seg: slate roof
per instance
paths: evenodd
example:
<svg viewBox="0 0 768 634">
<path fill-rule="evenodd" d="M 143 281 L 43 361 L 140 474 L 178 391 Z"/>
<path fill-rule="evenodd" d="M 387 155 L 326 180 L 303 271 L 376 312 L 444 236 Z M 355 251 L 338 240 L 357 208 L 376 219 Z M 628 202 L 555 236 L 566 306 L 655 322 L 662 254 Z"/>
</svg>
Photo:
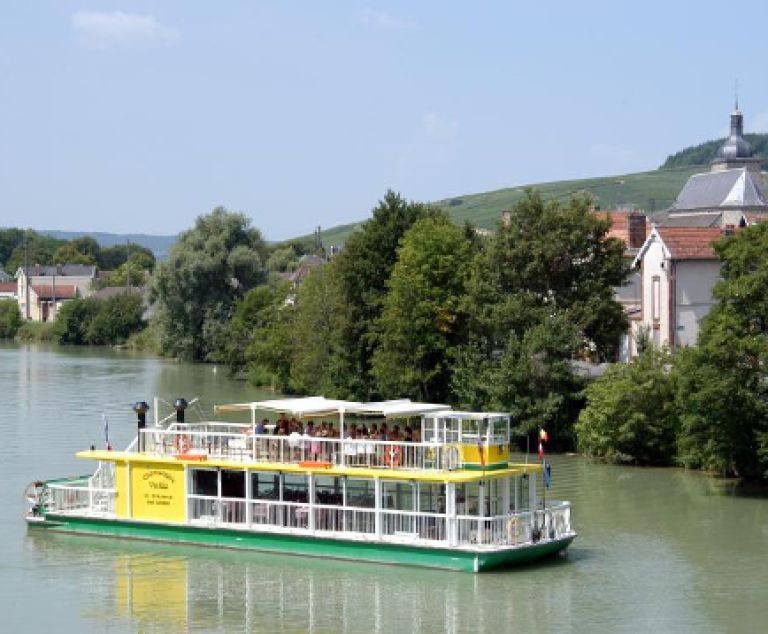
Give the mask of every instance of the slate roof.
<svg viewBox="0 0 768 634">
<path fill-rule="evenodd" d="M 671 213 L 670 210 L 656 214 L 655 221 L 657 225 L 681 227 L 721 227 L 723 213 L 719 211 L 701 211 L 693 213 Z"/>
<path fill-rule="evenodd" d="M 55 287 L 52 285 L 32 285 L 32 288 L 39 300 L 66 299 L 76 298 L 77 294 L 77 287 L 73 285 L 57 285 Z"/>
<path fill-rule="evenodd" d="M 677 211 L 704 209 L 716 209 L 726 207 L 768 207 L 757 176 L 750 172 L 745 168 L 739 168 L 692 175 L 688 180 L 670 209 L 671 214 Z"/>
<path fill-rule="evenodd" d="M 700 227 L 674 227 L 662 226 L 655 229 L 670 253 L 672 259 L 679 260 L 706 259 L 718 259 L 713 247 L 714 242 L 722 237 L 723 233 L 720 228 Z"/>
<path fill-rule="evenodd" d="M 47 266 L 35 265 L 23 269 L 28 276 L 35 277 L 53 277 L 54 275 L 58 277 L 95 277 L 96 273 L 96 266 L 92 265 L 72 264 L 56 265 Z"/>
</svg>

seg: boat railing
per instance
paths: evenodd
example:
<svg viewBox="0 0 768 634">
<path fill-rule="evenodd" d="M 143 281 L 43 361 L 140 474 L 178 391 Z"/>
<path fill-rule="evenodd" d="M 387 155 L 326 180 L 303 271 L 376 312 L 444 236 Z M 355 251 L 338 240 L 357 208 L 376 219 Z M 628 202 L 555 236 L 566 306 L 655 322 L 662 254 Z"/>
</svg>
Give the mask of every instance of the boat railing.
<svg viewBox="0 0 768 634">
<path fill-rule="evenodd" d="M 451 470 L 460 467 L 458 447 L 429 443 L 418 443 L 402 441 L 386 441 L 367 439 L 346 439 L 326 438 L 296 434 L 281 436 L 266 434 L 252 434 L 243 432 L 219 431 L 218 427 L 210 430 L 174 429 L 148 429 L 140 431 L 140 440 L 136 447 L 137 451 L 158 456 L 210 458 L 256 463 L 313 464 L 317 466 L 348 466 L 420 470 Z"/>
<path fill-rule="evenodd" d="M 457 517 L 457 529 L 456 542 L 460 544 L 487 545 L 515 545 L 540 541 L 546 539 L 558 539 L 570 535 L 572 531 L 570 521 L 570 502 L 558 502 L 544 508 L 533 511 L 524 511 L 489 517 L 461 516 Z"/>
<path fill-rule="evenodd" d="M 110 488 L 93 486 L 90 478 L 82 478 L 80 479 L 46 484 L 46 510 L 50 512 L 69 512 L 74 511 L 97 515 L 112 516 L 115 512 L 115 488 Z"/>
</svg>

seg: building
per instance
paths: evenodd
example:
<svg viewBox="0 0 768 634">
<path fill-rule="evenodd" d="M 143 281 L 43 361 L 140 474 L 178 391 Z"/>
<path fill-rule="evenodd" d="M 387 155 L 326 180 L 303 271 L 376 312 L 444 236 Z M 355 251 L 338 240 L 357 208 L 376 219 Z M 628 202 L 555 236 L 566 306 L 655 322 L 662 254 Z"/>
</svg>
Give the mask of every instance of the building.
<svg viewBox="0 0 768 634">
<path fill-rule="evenodd" d="M 743 137 L 743 116 L 737 104 L 730 117 L 730 135 L 719 149 L 709 171 L 691 176 L 670 208 L 656 216 L 655 221 L 659 226 L 708 227 L 745 226 L 745 213 L 753 216 L 768 216 L 768 204 L 763 189 L 760 158 L 754 155 L 752 147 Z"/>
<path fill-rule="evenodd" d="M 21 267 L 16 272 L 17 299 L 22 316 L 27 320 L 38 321 L 47 321 L 55 318 L 62 303 L 70 298 L 90 296 L 92 289 L 92 283 L 96 277 L 96 267 L 91 265 L 66 264 L 62 265 Z"/>
<path fill-rule="evenodd" d="M 0 282 L 0 300 L 6 299 L 10 299 L 17 300 L 17 286 L 16 282 Z"/>
<path fill-rule="evenodd" d="M 732 230 L 715 227 L 681 227 L 653 226 L 649 236 L 635 258 L 634 265 L 641 273 L 642 314 L 638 326 L 645 331 L 655 347 L 667 346 L 671 349 L 694 345 L 697 341 L 700 321 L 710 310 L 714 303 L 712 290 L 720 275 L 720 263 L 713 247 L 713 243 Z"/>
<path fill-rule="evenodd" d="M 694 345 L 698 338 L 701 320 L 711 309 L 715 302 L 711 291 L 720 277 L 721 265 L 713 247 L 716 241 L 742 227 L 768 219 L 768 204 L 762 185 L 761 160 L 743 136 L 743 117 L 737 103 L 730 120 L 730 135 L 719 149 L 709 172 L 691 176 L 670 208 L 658 215 L 647 239 L 635 257 L 633 265 L 640 274 L 642 307 L 638 333 L 644 330 L 656 347 L 666 346 L 672 349 Z"/>
</svg>

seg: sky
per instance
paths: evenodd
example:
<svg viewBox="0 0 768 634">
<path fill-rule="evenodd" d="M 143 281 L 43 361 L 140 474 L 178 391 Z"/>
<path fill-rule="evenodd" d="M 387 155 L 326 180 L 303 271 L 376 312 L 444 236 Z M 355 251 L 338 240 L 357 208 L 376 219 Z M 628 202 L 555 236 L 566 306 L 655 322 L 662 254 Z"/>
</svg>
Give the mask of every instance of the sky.
<svg viewBox="0 0 768 634">
<path fill-rule="evenodd" d="M 0 25 L 0 226 L 24 226 L 40 229 L 176 234 L 217 205 L 245 213 L 270 241 L 364 219 L 389 188 L 413 200 L 426 201 L 532 183 L 628 173 L 656 168 L 670 152 L 726 134 L 736 80 L 747 132 L 768 131 L 768 84 L 761 69 L 768 47 L 764 34 L 768 8 L 765 2 L 574 2 L 446 1 L 354 2 L 341 0 L 113 1 L 36 0 L 3 4 Z"/>
</svg>

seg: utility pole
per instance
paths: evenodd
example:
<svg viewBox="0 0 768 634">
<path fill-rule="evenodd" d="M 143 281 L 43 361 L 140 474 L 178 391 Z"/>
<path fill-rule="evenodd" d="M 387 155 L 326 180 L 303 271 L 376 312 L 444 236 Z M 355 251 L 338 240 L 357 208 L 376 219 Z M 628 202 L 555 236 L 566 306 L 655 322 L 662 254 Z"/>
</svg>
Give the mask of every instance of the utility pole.
<svg viewBox="0 0 768 634">
<path fill-rule="evenodd" d="M 130 240 L 126 240 L 126 269 L 127 281 L 126 279 L 127 285 L 127 294 L 130 294 L 131 290 L 131 276 L 130 253 Z"/>
<path fill-rule="evenodd" d="M 25 281 L 25 287 L 24 291 L 25 299 L 25 317 L 27 321 L 30 319 L 29 300 L 29 275 L 28 252 L 28 228 L 24 233 L 24 268 L 23 273 Z"/>
</svg>

